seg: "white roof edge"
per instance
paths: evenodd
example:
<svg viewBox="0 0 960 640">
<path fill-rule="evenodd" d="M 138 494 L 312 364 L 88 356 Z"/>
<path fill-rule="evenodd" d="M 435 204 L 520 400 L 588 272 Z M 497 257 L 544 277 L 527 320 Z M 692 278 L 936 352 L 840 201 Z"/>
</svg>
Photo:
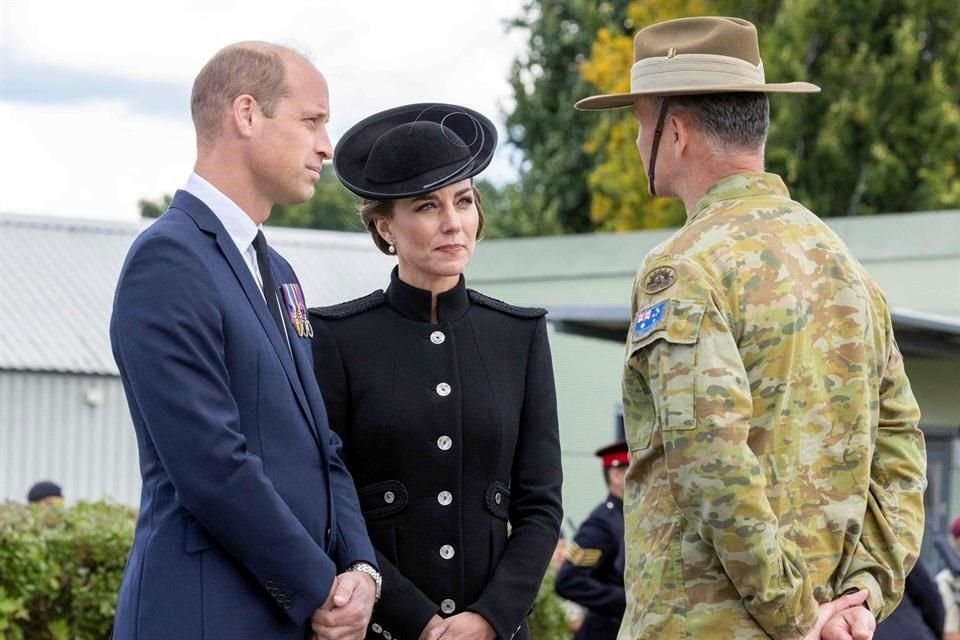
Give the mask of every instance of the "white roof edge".
<svg viewBox="0 0 960 640">
<path fill-rule="evenodd" d="M 891 315 L 896 326 L 904 328 L 909 328 L 955 335 L 960 335 L 960 319 L 954 317 L 915 311 L 901 308 L 891 309 Z"/>
</svg>

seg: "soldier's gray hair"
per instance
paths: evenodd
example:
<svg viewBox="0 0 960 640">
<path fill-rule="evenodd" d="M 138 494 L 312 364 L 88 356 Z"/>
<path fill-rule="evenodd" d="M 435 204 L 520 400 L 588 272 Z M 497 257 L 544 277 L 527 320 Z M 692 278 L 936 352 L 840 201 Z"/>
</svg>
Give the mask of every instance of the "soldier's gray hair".
<svg viewBox="0 0 960 640">
<path fill-rule="evenodd" d="M 739 151 L 762 151 L 765 144 L 769 123 L 769 101 L 765 93 L 736 92 L 738 93 L 725 93 L 670 96 L 669 111 L 678 114 L 686 114 L 707 137 L 714 152 L 721 154 Z"/>
</svg>

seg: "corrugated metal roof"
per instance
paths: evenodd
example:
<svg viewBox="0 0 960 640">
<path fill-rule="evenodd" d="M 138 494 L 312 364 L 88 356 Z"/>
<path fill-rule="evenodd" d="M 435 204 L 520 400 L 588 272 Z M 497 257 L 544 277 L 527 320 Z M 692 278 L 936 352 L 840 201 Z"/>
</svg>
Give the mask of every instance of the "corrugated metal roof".
<svg viewBox="0 0 960 640">
<path fill-rule="evenodd" d="M 127 250 L 139 232 L 150 223 L 77 220 L 0 214 L 0 369 L 70 372 L 92 374 L 118 374 L 109 343 L 108 327 L 115 284 Z M 394 261 L 378 252 L 366 234 L 268 228 L 268 240 L 295 266 L 310 306 L 333 304 L 385 286 Z"/>
<path fill-rule="evenodd" d="M 0 369 L 116 374 L 108 337 L 108 323 L 116 279 L 130 243 L 149 220 L 142 223 L 74 220 L 0 214 Z M 960 211 L 829 220 L 888 293 L 893 306 L 955 316 L 960 248 Z M 527 282 L 536 287 L 607 275 L 630 281 L 644 254 L 673 231 L 660 231 L 487 241 L 480 246 L 467 275 L 470 284 L 482 290 L 501 282 Z M 395 260 L 379 254 L 366 234 L 275 228 L 268 228 L 268 240 L 295 266 L 310 306 L 338 303 L 385 286 Z M 541 297 L 509 299 L 519 304 L 548 304 Z"/>
</svg>

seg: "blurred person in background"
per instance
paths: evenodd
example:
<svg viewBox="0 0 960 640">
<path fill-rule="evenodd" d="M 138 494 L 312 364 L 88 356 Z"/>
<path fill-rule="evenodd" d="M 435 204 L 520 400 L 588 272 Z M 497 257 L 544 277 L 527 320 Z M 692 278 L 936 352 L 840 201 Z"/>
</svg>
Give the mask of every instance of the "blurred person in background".
<svg viewBox="0 0 960 640">
<path fill-rule="evenodd" d="M 61 487 L 56 483 L 49 481 L 40 481 L 33 485 L 28 492 L 27 499 L 28 503 L 33 504 L 47 504 L 62 505 L 63 501 L 63 495 Z"/>
<path fill-rule="evenodd" d="M 890 616 L 878 625 L 874 636 L 875 640 L 941 640 L 944 636 L 944 621 L 945 615 L 944 606 L 936 583 L 922 562 L 918 562 L 907 577 L 903 599 Z"/>
<path fill-rule="evenodd" d="M 582 624 L 575 636 L 576 640 L 614 640 L 617 636 L 625 606 L 625 596 L 623 579 L 625 562 L 623 504 L 624 478 L 628 463 L 628 452 L 626 442 L 620 441 L 597 450 L 594 454 L 600 458 L 608 494 L 604 501 L 594 509 L 578 530 L 566 556 L 566 560 L 556 577 L 555 588 L 559 595 L 588 609 Z"/>
<path fill-rule="evenodd" d="M 960 640 L 960 572 L 960 539 L 960 516 L 956 516 L 949 527 L 950 544 L 941 544 L 941 539 L 935 542 L 936 547 L 944 557 L 942 558 L 946 566 L 936 574 L 935 579 L 945 613 L 944 628 L 944 640 Z"/>
</svg>

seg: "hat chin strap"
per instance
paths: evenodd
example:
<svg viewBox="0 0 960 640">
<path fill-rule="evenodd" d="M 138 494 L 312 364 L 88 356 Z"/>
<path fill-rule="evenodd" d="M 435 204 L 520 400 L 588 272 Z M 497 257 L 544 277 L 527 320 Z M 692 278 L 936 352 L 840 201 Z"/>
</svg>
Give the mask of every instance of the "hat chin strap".
<svg viewBox="0 0 960 640">
<path fill-rule="evenodd" d="M 661 98 L 660 108 L 651 148 L 647 174 L 649 189 L 652 196 L 657 197 L 655 185 L 655 166 L 664 123 L 667 112 L 669 97 L 665 96 Z"/>
</svg>

